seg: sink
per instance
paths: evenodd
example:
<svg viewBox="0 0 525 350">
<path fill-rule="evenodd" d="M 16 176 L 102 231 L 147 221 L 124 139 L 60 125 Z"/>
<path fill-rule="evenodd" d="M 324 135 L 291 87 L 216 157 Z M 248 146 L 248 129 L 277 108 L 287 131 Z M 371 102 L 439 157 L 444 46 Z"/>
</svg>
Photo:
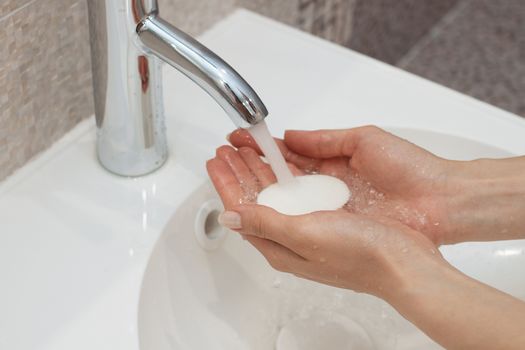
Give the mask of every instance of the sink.
<svg viewBox="0 0 525 350">
<path fill-rule="evenodd" d="M 201 219 L 203 209 L 213 221 L 219 209 L 215 192 L 209 183 L 205 182 L 179 207 L 165 227 L 148 263 L 142 284 L 138 317 L 140 350 L 215 349 L 289 350 L 294 349 L 377 349 L 442 349 L 404 319 L 389 305 L 377 298 L 315 283 L 273 270 L 258 252 L 238 235 L 222 229 L 214 222 Z M 525 281 L 517 276 L 525 276 L 525 240 L 485 243 L 471 243 L 441 247 L 442 252 L 449 261 L 467 274 L 525 300 Z M 484 156 L 507 157 L 511 154 L 494 146 L 460 137 L 417 129 L 391 128 L 391 132 L 423 146 L 436 154 L 453 159 L 470 159 Z"/>
<path fill-rule="evenodd" d="M 90 118 L 0 186 L 0 274 L 4 288 L 0 288 L 0 349 L 105 350 L 122 349 L 133 350 L 298 349 L 440 349 L 378 298 L 304 281 L 271 269 L 258 252 L 234 234 L 221 229 L 215 221 L 221 205 L 207 178 L 204 165 L 233 126 L 216 103 L 191 81 L 171 68 L 164 71 L 164 90 L 170 158 L 158 172 L 133 180 L 112 175 L 100 167 L 95 156 L 95 118 Z M 249 12 L 237 11 L 199 38 L 236 68 L 255 88 L 270 110 L 268 125 L 277 137 L 286 129 L 348 128 L 371 123 L 383 127 L 447 158 L 466 159 L 525 154 L 525 120 L 352 51 L 337 46 Z M 471 276 L 521 298 L 525 298 L 525 241 L 462 244 L 441 249 L 452 263 Z"/>
</svg>

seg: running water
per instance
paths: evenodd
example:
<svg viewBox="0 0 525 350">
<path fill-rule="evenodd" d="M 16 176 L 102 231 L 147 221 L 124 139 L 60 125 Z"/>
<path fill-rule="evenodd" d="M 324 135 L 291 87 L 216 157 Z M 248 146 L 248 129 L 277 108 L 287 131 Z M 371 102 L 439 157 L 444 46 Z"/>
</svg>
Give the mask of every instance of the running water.
<svg viewBox="0 0 525 350">
<path fill-rule="evenodd" d="M 257 203 L 263 205 L 270 207 L 286 215 L 300 215 L 323 210 L 335 210 L 342 207 L 349 199 L 351 194 L 346 184 L 342 181 L 334 177 L 323 175 L 310 175 L 294 178 L 287 165 L 285 160 L 276 143 L 270 134 L 268 129 L 266 123 L 263 121 L 248 130 L 264 154 L 273 171 L 277 178 L 278 182 L 267 187 L 257 196 Z"/>
<path fill-rule="evenodd" d="M 264 154 L 266 159 L 270 165 L 277 179 L 279 184 L 285 184 L 294 180 L 294 177 L 288 167 L 285 160 L 276 143 L 269 131 L 265 121 L 262 121 L 248 129 L 249 132 L 256 142 Z"/>
</svg>

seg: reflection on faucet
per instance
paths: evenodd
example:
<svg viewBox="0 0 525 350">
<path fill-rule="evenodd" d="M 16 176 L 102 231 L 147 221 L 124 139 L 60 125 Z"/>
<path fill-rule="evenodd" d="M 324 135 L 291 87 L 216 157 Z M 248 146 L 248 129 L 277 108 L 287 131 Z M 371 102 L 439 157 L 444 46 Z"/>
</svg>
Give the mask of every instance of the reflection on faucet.
<svg viewBox="0 0 525 350">
<path fill-rule="evenodd" d="M 141 80 L 142 86 L 142 93 L 146 93 L 149 87 L 149 64 L 147 58 L 144 56 L 139 56 L 138 59 L 138 69 Z"/>
<path fill-rule="evenodd" d="M 167 147 L 162 96 L 160 62 L 164 61 L 180 71 L 204 89 L 226 112 L 237 126 L 246 128 L 262 121 L 268 114 L 266 107 L 252 88 L 234 69 L 206 47 L 160 18 L 157 1 L 133 0 L 89 0 L 88 4 L 90 23 L 95 109 L 97 124 L 97 151 L 99 160 L 105 168 L 114 173 L 126 176 L 137 176 L 149 173 L 160 167 L 167 158 Z"/>
</svg>

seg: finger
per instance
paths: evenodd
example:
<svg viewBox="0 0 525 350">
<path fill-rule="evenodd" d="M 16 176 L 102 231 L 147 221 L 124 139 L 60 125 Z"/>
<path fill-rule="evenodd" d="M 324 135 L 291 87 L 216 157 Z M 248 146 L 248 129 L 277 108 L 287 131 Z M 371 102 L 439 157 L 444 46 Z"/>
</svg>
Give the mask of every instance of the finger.
<svg viewBox="0 0 525 350">
<path fill-rule="evenodd" d="M 297 167 L 294 163 L 292 163 L 288 162 L 287 165 L 289 169 L 293 176 L 301 176 L 305 175 L 305 172 Z"/>
<path fill-rule="evenodd" d="M 262 155 L 262 152 L 253 138 L 250 134 L 246 129 L 239 128 L 232 132 L 228 137 L 228 141 L 236 148 L 247 147 L 254 149 L 259 155 Z"/>
<path fill-rule="evenodd" d="M 315 245 L 312 239 L 313 235 L 302 234 L 308 227 L 308 223 L 303 221 L 303 216 L 292 216 L 284 215 L 268 207 L 252 204 L 234 207 L 232 210 L 239 215 L 238 226 L 236 229 L 246 235 L 256 237 L 273 241 L 303 256 L 303 252 L 309 251 L 308 247 Z"/>
<path fill-rule="evenodd" d="M 358 144 L 362 137 L 368 133 L 377 132 L 381 129 L 371 126 L 342 130 L 328 130 L 306 131 L 296 131 L 290 130 L 286 131 L 284 141 L 286 145 L 291 151 L 304 156 L 324 159 L 338 157 L 351 157 L 356 149 Z"/>
<path fill-rule="evenodd" d="M 269 165 L 262 161 L 260 157 L 257 153 L 253 148 L 245 147 L 239 148 L 239 153 L 242 158 L 251 171 L 257 178 L 262 188 L 265 188 L 270 185 L 277 181 L 275 176 Z"/>
<path fill-rule="evenodd" d="M 243 197 L 243 193 L 239 183 L 228 164 L 219 158 L 215 158 L 208 161 L 206 165 L 209 176 L 221 199 L 226 209 L 229 209 L 240 204 Z"/>
<path fill-rule="evenodd" d="M 252 244 L 266 259 L 273 268 L 279 271 L 286 272 L 294 272 L 302 271 L 307 263 L 305 259 L 291 250 L 271 240 L 267 240 L 252 236 L 246 236 L 246 240 Z"/>
<path fill-rule="evenodd" d="M 319 164 L 318 160 L 303 156 L 291 151 L 281 139 L 275 138 L 274 139 L 287 162 L 295 164 L 298 168 L 310 171 L 317 171 Z M 248 131 L 244 129 L 237 129 L 229 135 L 229 140 L 232 145 L 237 148 L 248 147 L 253 149 L 260 155 L 264 155 Z"/>
<path fill-rule="evenodd" d="M 227 163 L 231 168 L 233 173 L 241 185 L 241 188 L 248 192 L 253 191 L 257 192 L 259 189 L 259 184 L 256 177 L 250 170 L 246 163 L 236 150 L 229 146 L 221 146 L 216 150 L 217 157 L 221 159 Z"/>
<path fill-rule="evenodd" d="M 349 169 L 349 157 L 338 157 L 334 158 L 327 159 L 323 162 L 320 168 L 318 169 L 319 173 L 336 177 L 344 181 L 348 181 Z"/>
</svg>

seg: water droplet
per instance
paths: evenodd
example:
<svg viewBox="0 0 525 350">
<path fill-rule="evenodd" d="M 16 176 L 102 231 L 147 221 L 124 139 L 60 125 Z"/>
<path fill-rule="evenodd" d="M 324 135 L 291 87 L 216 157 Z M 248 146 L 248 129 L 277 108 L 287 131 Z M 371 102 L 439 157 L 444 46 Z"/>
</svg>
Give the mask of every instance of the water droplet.
<svg viewBox="0 0 525 350">
<path fill-rule="evenodd" d="M 327 261 L 326 258 L 322 257 L 318 260 L 322 263 L 325 263 Z"/>
</svg>

